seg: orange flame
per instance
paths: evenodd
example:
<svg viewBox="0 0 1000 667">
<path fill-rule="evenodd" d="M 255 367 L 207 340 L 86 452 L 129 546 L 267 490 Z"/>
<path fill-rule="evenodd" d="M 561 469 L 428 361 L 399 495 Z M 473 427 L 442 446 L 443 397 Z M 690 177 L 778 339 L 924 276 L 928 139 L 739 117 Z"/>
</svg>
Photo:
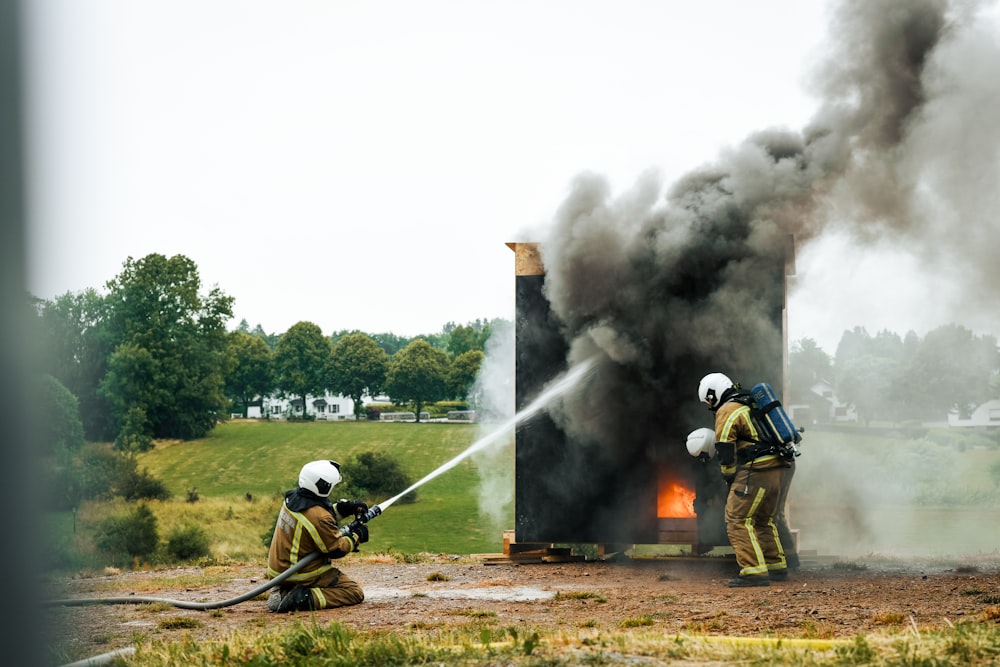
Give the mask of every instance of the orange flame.
<svg viewBox="0 0 1000 667">
<path fill-rule="evenodd" d="M 659 482 L 657 505 L 657 516 L 661 518 L 692 518 L 697 516 L 694 510 L 695 491 L 674 480 L 661 478 Z"/>
</svg>

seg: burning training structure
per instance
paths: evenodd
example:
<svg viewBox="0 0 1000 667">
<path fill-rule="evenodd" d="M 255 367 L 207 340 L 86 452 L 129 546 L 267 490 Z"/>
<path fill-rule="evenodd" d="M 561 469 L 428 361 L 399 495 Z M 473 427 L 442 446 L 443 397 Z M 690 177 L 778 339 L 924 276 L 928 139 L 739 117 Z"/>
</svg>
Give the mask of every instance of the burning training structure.
<svg viewBox="0 0 1000 667">
<path fill-rule="evenodd" d="M 710 484 L 721 483 L 717 471 L 702 467 L 685 450 L 686 433 L 713 425 L 712 415 L 696 399 L 697 382 L 708 372 L 723 372 L 746 388 L 765 381 L 784 399 L 785 277 L 793 265 L 791 239 L 803 250 L 843 234 L 860 250 L 903 249 L 959 278 L 964 290 L 952 303 L 967 312 L 974 302 L 995 313 L 995 283 L 995 190 L 980 184 L 997 182 L 996 115 L 981 113 L 995 97 L 996 41 L 992 23 L 978 24 L 979 4 L 929 0 L 847 0 L 834 8 L 830 46 L 810 77 L 821 104 L 801 131 L 778 126 L 761 129 L 667 185 L 657 170 L 644 171 L 628 189 L 616 193 L 609 179 L 589 170 L 577 175 L 545 228 L 529 234 L 530 243 L 516 243 L 515 406 L 519 411 L 565 370 L 586 368 L 576 387 L 516 429 L 515 536 L 518 542 L 622 544 L 691 543 L 698 549 L 725 542 L 720 527 L 721 503 Z M 678 502 L 670 492 L 687 489 Z"/>
<path fill-rule="evenodd" d="M 515 538 L 518 543 L 564 543 L 624 547 L 639 544 L 690 545 L 692 553 L 705 553 L 715 546 L 728 546 L 723 516 L 726 492 L 716 461 L 705 463 L 687 454 L 684 440 L 692 425 L 711 426 L 713 418 L 696 399 L 696 385 L 702 373 L 720 369 L 694 364 L 671 382 L 658 386 L 654 380 L 631 383 L 662 394 L 651 402 L 645 397 L 617 396 L 619 400 L 653 408 L 648 415 L 621 410 L 615 417 L 614 406 L 593 401 L 593 392 L 582 389 L 581 406 L 567 408 L 578 415 L 568 421 L 558 406 L 518 425 L 516 432 L 515 509 Z M 558 317 L 553 314 L 546 292 L 546 273 L 541 245 L 536 243 L 507 243 L 515 254 L 516 308 L 515 333 L 515 409 L 520 410 L 544 389 L 545 385 L 567 369 L 572 354 Z M 752 363 L 731 372 L 750 373 L 766 368 L 770 382 L 781 392 L 786 361 L 785 276 L 794 273 L 791 238 L 783 260 L 761 270 L 781 288 L 767 292 L 774 296 L 767 317 L 773 326 L 774 339 L 755 342 Z M 605 357 L 588 380 L 599 385 L 604 375 L 612 385 L 621 385 L 620 374 L 634 372 Z M 621 420 L 611 438 L 594 437 L 586 422 L 588 412 L 596 433 L 602 432 L 602 424 Z M 645 424 L 628 423 L 632 419 L 650 422 Z"/>
</svg>

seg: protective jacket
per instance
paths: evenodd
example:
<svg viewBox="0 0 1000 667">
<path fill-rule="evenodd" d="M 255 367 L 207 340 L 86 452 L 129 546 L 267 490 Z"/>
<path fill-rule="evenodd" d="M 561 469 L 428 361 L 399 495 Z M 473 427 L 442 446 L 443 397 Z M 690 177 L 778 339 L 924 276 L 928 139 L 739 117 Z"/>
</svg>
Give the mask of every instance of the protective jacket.
<svg viewBox="0 0 1000 667">
<path fill-rule="evenodd" d="M 736 474 L 737 465 L 746 465 L 758 470 L 785 466 L 778 453 L 757 453 L 760 436 L 750 417 L 750 407 L 736 400 L 728 400 L 720 406 L 716 412 L 716 450 L 719 458 L 723 476 L 729 478 Z"/>
<path fill-rule="evenodd" d="M 312 583 L 335 568 L 329 560 L 342 558 L 353 551 L 357 545 L 355 536 L 340 536 L 336 512 L 329 500 L 315 495 L 302 488 L 287 492 L 277 520 L 269 551 L 267 576 L 272 579 L 286 570 L 305 556 L 316 551 L 328 554 L 328 558 L 319 558 L 307 564 L 304 569 L 293 574 L 287 581 L 295 583 Z"/>
</svg>

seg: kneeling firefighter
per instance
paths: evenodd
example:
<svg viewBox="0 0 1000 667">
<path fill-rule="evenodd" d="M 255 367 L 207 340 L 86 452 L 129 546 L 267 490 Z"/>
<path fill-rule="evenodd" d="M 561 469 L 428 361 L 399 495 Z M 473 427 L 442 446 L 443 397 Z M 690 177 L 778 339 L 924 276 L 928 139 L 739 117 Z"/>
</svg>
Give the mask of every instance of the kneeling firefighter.
<svg viewBox="0 0 1000 667">
<path fill-rule="evenodd" d="M 787 464 L 782 457 L 764 445 L 751 416 L 744 391 L 723 373 L 711 373 L 701 379 L 698 390 L 699 399 L 715 413 L 714 448 L 723 476 L 729 487 L 725 510 L 726 532 L 740 568 L 738 576 L 729 581 L 729 587 L 768 586 L 771 580 L 787 579 L 787 565 L 776 524 L 776 518 Z M 698 448 L 689 441 L 698 431 L 689 436 L 688 449 Z"/>
<path fill-rule="evenodd" d="M 269 551 L 267 577 L 274 578 L 308 555 L 318 551 L 324 554 L 287 579 L 279 588 L 273 589 L 267 604 L 270 610 L 279 613 L 301 610 L 314 610 L 358 604 L 365 598 L 361 587 L 332 564 L 333 559 L 343 558 L 369 539 L 368 527 L 363 523 L 354 521 L 349 535 L 341 535 L 338 520 L 350 519 L 369 510 L 367 504 L 358 500 L 341 500 L 333 504 L 328 498 L 332 490 L 341 480 L 340 466 L 336 461 L 320 460 L 306 463 L 300 471 L 297 488 L 287 492 L 278 516 Z"/>
</svg>

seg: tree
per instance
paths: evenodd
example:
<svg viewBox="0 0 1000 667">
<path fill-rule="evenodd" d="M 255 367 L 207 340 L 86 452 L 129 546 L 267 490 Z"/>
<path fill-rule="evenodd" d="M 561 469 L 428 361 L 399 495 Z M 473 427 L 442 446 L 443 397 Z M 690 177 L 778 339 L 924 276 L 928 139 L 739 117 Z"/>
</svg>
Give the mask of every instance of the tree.
<svg viewBox="0 0 1000 667">
<path fill-rule="evenodd" d="M 306 412 L 306 396 L 311 395 L 321 395 L 324 391 L 326 382 L 324 376 L 327 363 L 333 347 L 316 324 L 306 321 L 300 321 L 292 326 L 278 341 L 274 355 L 275 386 L 287 395 L 301 397 L 304 416 Z"/>
<path fill-rule="evenodd" d="M 371 338 L 391 357 L 404 348 L 410 343 L 410 339 L 391 333 L 378 333 L 371 335 Z"/>
<path fill-rule="evenodd" d="M 67 293 L 49 301 L 36 300 L 35 342 L 39 349 L 35 357 L 41 361 L 43 371 L 54 377 L 78 399 L 80 418 L 86 438 L 92 441 L 107 441 L 115 437 L 115 420 L 111 403 L 99 392 L 100 383 L 107 371 L 108 358 L 112 350 L 107 330 L 107 311 L 105 299 L 92 288 L 77 294 Z"/>
<path fill-rule="evenodd" d="M 915 395 L 911 400 L 917 411 L 923 414 L 932 414 L 944 418 L 951 410 L 956 410 L 962 418 L 968 418 L 973 410 L 989 398 L 994 398 L 990 383 L 998 368 L 997 339 L 992 336 L 975 336 L 970 330 L 958 325 L 949 324 L 930 331 L 916 348 L 907 379 L 907 383 L 914 388 Z"/>
<path fill-rule="evenodd" d="M 242 414 L 246 417 L 249 404 L 257 398 L 268 395 L 274 387 L 273 356 L 271 349 L 262 338 L 237 329 L 227 336 L 227 350 L 230 357 L 231 369 L 226 378 L 225 386 L 227 395 L 240 405 Z"/>
<path fill-rule="evenodd" d="M 381 393 L 389 365 L 389 355 L 370 337 L 363 333 L 358 332 L 345 335 L 334 344 L 327 368 L 327 388 L 335 393 L 349 397 L 353 400 L 355 417 L 360 418 L 363 413 L 362 397 L 366 394 L 373 396 Z"/>
<path fill-rule="evenodd" d="M 472 385 L 475 381 L 485 356 L 483 352 L 477 349 L 471 349 L 457 356 L 452 360 L 448 371 L 447 384 L 449 397 L 461 400 L 466 398 Z"/>
<path fill-rule="evenodd" d="M 791 403 L 809 405 L 813 415 L 819 417 L 828 413 L 826 399 L 810 390 L 819 381 L 833 381 L 831 357 L 818 347 L 816 341 L 808 337 L 793 343 L 789 353 L 787 395 Z"/>
<path fill-rule="evenodd" d="M 882 331 L 875 337 L 871 337 L 864 328 L 856 327 L 853 331 L 845 332 L 838 347 L 835 359 L 835 385 L 837 394 L 841 399 L 854 404 L 860 417 L 867 423 L 880 417 L 896 422 L 904 415 L 905 404 L 898 399 L 897 391 L 903 384 L 903 344 L 898 335 L 888 331 Z"/>
<path fill-rule="evenodd" d="M 449 365 L 447 355 L 443 350 L 432 347 L 430 343 L 422 339 L 416 339 L 405 348 L 394 355 L 390 363 L 385 389 L 395 402 L 414 404 L 418 423 L 423 404 L 444 399 L 447 395 L 447 377 Z"/>
<path fill-rule="evenodd" d="M 280 337 L 279 335 L 272 333 L 269 334 L 265 332 L 261 324 L 258 323 L 249 333 L 263 340 L 268 346 L 270 350 L 274 350 Z"/>
<path fill-rule="evenodd" d="M 447 350 L 452 357 L 457 357 L 471 350 L 483 350 L 481 334 L 470 326 L 457 326 L 451 330 L 448 337 Z"/>
<path fill-rule="evenodd" d="M 232 299 L 215 286 L 204 296 L 199 293 L 201 285 L 196 263 L 181 254 L 168 258 L 159 254 L 151 254 L 139 260 L 128 257 L 121 273 L 106 285 L 110 291 L 106 298 L 108 335 L 114 349 L 108 361 L 108 371 L 100 385 L 101 392 L 112 403 L 117 425 L 122 427 L 133 407 L 145 411 L 150 437 L 192 439 L 202 437 L 211 430 L 228 405 L 223 385 L 227 369 L 225 322 L 232 317 Z"/>
<path fill-rule="evenodd" d="M 44 375 L 38 381 L 38 395 L 34 403 L 38 409 L 35 419 L 37 431 L 37 440 L 43 454 L 49 455 L 64 452 L 78 452 L 83 446 L 85 439 L 83 427 L 79 415 L 79 404 L 77 398 L 61 383 L 50 375 Z"/>
</svg>

